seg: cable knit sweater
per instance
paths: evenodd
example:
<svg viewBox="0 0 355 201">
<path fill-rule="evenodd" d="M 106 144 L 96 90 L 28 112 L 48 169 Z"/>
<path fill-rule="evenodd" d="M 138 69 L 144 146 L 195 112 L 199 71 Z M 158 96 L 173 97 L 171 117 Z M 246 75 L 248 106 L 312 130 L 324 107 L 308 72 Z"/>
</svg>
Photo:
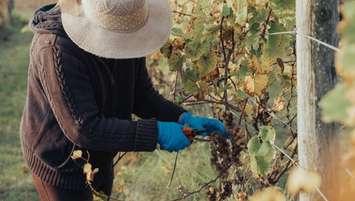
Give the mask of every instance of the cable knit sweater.
<svg viewBox="0 0 355 201">
<path fill-rule="evenodd" d="M 73 189 L 83 188 L 85 183 L 83 174 L 80 166 L 70 158 L 72 151 L 78 149 L 90 152 L 90 160 L 94 167 L 98 167 L 100 171 L 97 177 L 97 183 L 112 176 L 112 161 L 115 154 L 119 151 L 152 151 L 156 148 L 157 138 L 157 128 L 155 119 L 163 121 L 177 121 L 183 109 L 168 101 L 158 94 L 153 87 L 145 66 L 145 58 L 119 60 L 100 58 L 82 50 L 69 39 L 63 30 L 60 17 L 60 9 L 50 4 L 37 11 L 30 25 L 35 33 L 30 52 L 30 63 L 28 71 L 28 82 L 27 97 L 21 123 L 21 138 L 24 155 L 31 170 L 44 181 L 52 185 Z M 143 119 L 132 122 L 131 116 L 132 112 Z"/>
</svg>

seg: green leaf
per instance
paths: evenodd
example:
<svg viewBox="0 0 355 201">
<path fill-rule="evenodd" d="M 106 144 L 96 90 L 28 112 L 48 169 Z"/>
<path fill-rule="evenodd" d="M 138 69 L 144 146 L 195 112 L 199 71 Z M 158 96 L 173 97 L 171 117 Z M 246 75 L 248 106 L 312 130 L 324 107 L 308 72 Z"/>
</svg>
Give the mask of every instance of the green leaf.
<svg viewBox="0 0 355 201">
<path fill-rule="evenodd" d="M 287 36 L 283 35 L 269 35 L 269 37 L 268 37 L 265 49 L 265 54 L 269 56 L 270 57 L 277 57 L 275 56 L 282 57 L 286 53 L 285 48 L 288 47 L 288 44 L 284 42 L 287 41 Z M 270 29 L 267 31 L 270 33 L 280 32 L 285 30 L 284 26 L 281 24 L 276 22 L 272 22 L 270 25 Z"/>
<path fill-rule="evenodd" d="M 267 91 L 269 95 L 271 101 L 272 101 L 278 97 L 279 97 L 281 93 L 283 88 L 282 85 L 282 81 L 280 77 L 279 76 L 281 75 L 277 75 L 271 74 L 270 79 L 269 85 Z"/>
<path fill-rule="evenodd" d="M 260 148 L 257 154 L 254 156 L 256 161 L 257 167 L 257 173 L 264 176 L 269 172 L 272 166 L 274 158 L 276 153 L 271 144 L 267 142 L 264 142 Z"/>
<path fill-rule="evenodd" d="M 201 55 L 201 44 L 200 40 L 196 39 L 189 39 L 184 42 L 186 42 L 186 46 L 185 53 L 187 57 L 193 59 L 191 60 L 195 60 L 198 59 Z"/>
<path fill-rule="evenodd" d="M 224 6 L 223 4 L 222 12 L 222 16 L 227 17 L 231 16 L 233 11 L 232 12 L 232 8 L 229 6 L 225 4 Z"/>
<path fill-rule="evenodd" d="M 348 109 L 352 106 L 351 102 L 347 98 L 345 94 L 347 93 L 348 87 L 347 87 L 343 84 L 338 84 L 334 89 L 326 94 L 323 98 L 319 104 L 322 110 L 322 117 L 323 121 L 328 122 L 339 122 L 344 123 L 347 121 L 348 117 L 348 112 L 347 114 Z"/>
<path fill-rule="evenodd" d="M 344 7 L 344 13 L 346 26 L 344 30 L 343 29 L 343 33 L 342 37 L 346 39 L 348 43 L 353 44 L 355 43 L 355 38 L 354 34 L 355 30 L 355 23 L 353 23 L 353 21 L 355 18 L 355 2 L 351 1 L 346 1 Z"/>
<path fill-rule="evenodd" d="M 248 17 L 248 1 L 246 0 L 236 0 L 238 1 L 234 1 L 233 5 L 236 12 L 236 20 L 235 22 L 240 25 L 244 25 L 247 21 Z"/>
<path fill-rule="evenodd" d="M 195 70 L 191 69 L 186 69 L 183 74 L 182 78 L 184 89 L 187 92 L 192 94 L 196 94 L 198 91 L 198 87 L 196 83 L 198 80 L 199 79 L 198 74 Z"/>
<path fill-rule="evenodd" d="M 241 64 L 238 74 L 238 78 L 242 80 L 249 74 L 249 69 L 247 65 L 248 64 Z"/>
<path fill-rule="evenodd" d="M 254 139 L 253 139 L 249 149 L 248 149 L 250 157 L 250 164 L 251 168 L 254 173 L 254 174 L 259 175 L 265 176 L 270 170 L 272 166 L 276 153 L 272 146 L 269 142 L 264 142 L 262 143 L 258 142 Z"/>
<path fill-rule="evenodd" d="M 172 52 L 172 48 L 170 43 L 168 42 L 166 43 L 165 43 L 163 47 L 161 47 L 160 51 L 165 57 L 169 58 L 171 56 Z"/>
<path fill-rule="evenodd" d="M 267 142 L 274 143 L 276 137 L 276 133 L 274 128 L 270 126 L 263 126 L 260 128 L 259 135 L 261 138 L 263 142 Z"/>
<path fill-rule="evenodd" d="M 174 51 L 171 55 L 169 59 L 168 60 L 169 68 L 171 71 L 175 71 L 182 68 L 183 64 L 185 60 L 185 58 L 180 52 Z"/>
<path fill-rule="evenodd" d="M 173 27 L 171 31 L 173 36 L 180 36 L 180 37 L 184 35 L 184 34 L 181 28 L 175 27 Z"/>
<path fill-rule="evenodd" d="M 204 77 L 206 75 L 213 69 L 214 69 L 217 63 L 217 55 L 215 53 L 211 53 L 209 54 L 203 55 L 196 63 L 196 64 L 198 68 L 200 77 Z"/>
<path fill-rule="evenodd" d="M 247 145 L 250 158 L 250 164 L 251 168 L 254 173 L 254 174 L 259 175 L 265 176 L 270 170 L 272 166 L 276 153 L 272 145 L 275 141 L 276 133 L 274 128 L 270 126 L 265 126 L 261 127 L 258 135 L 253 137 L 249 140 L 248 145 Z"/>
<path fill-rule="evenodd" d="M 254 155 L 257 154 L 257 153 L 260 148 L 262 143 L 258 136 L 253 136 L 255 137 L 252 137 L 249 141 L 247 145 L 249 153 L 250 154 Z"/>
<path fill-rule="evenodd" d="M 341 48 L 341 51 L 337 53 L 337 58 L 336 58 L 338 66 L 337 67 L 340 72 L 339 73 L 345 77 L 355 77 L 355 64 L 354 60 L 355 54 L 355 41 L 354 43 L 350 43 L 348 40 L 344 39 L 342 41 L 343 44 Z"/>
<path fill-rule="evenodd" d="M 277 10 L 277 8 L 280 9 L 280 8 L 283 9 L 293 9 L 295 5 L 295 0 L 272 0 L 272 4 L 273 3 L 276 5 L 274 6 Z"/>
</svg>

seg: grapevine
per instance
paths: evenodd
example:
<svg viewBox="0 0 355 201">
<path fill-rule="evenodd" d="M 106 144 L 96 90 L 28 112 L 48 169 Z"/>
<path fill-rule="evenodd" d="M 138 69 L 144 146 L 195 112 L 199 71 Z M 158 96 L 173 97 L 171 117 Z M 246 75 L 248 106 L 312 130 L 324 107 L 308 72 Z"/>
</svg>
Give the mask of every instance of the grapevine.
<svg viewBox="0 0 355 201">
<path fill-rule="evenodd" d="M 231 134 L 231 140 L 226 140 L 214 135 L 208 139 L 211 145 L 212 165 L 217 169 L 218 177 L 204 185 L 210 200 L 225 200 L 238 193 L 241 200 L 245 199 L 259 189 L 280 184 L 280 180 L 294 164 L 282 154 L 275 151 L 274 142 L 283 148 L 291 157 L 296 158 L 297 147 L 296 142 L 297 132 L 295 128 L 295 63 L 295 42 L 293 36 L 282 34 L 277 35 L 272 33 L 281 32 L 294 29 L 294 2 L 273 0 L 269 1 L 226 1 L 218 0 L 184 1 L 173 1 L 174 19 L 173 35 L 164 47 L 150 58 L 151 62 L 156 65 L 168 63 L 170 70 L 176 75 L 174 83 L 173 97 L 175 102 L 192 109 L 204 104 L 210 105 L 211 109 L 209 113 L 223 121 Z M 182 199 L 194 193 L 199 193 L 202 189 L 183 194 Z"/>
</svg>

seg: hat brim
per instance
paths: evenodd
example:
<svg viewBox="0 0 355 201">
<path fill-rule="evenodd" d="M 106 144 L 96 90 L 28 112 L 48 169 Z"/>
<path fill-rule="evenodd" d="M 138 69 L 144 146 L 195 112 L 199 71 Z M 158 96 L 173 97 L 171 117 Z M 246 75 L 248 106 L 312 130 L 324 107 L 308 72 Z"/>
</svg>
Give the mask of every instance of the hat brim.
<svg viewBox="0 0 355 201">
<path fill-rule="evenodd" d="M 75 16 L 62 11 L 62 23 L 65 31 L 72 41 L 78 46 L 84 50 L 100 57 L 120 59 L 127 58 L 137 58 L 146 56 L 162 47 L 169 37 L 171 28 L 171 12 L 168 0 L 147 0 L 149 7 L 149 16 L 145 25 L 137 31 L 130 33 L 118 33 L 103 28 L 93 23 L 86 17 L 81 15 Z"/>
</svg>

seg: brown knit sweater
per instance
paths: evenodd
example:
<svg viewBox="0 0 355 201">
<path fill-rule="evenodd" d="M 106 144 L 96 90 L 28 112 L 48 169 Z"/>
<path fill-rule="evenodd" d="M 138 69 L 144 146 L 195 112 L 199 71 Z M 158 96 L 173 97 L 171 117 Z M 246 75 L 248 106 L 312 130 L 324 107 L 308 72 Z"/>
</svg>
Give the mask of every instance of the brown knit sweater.
<svg viewBox="0 0 355 201">
<path fill-rule="evenodd" d="M 73 189 L 83 188 L 85 181 L 80 166 L 69 157 L 74 149 L 89 150 L 91 163 L 101 170 L 96 179 L 98 183 L 108 177 L 112 177 L 112 161 L 115 154 L 119 151 L 152 151 L 156 148 L 157 134 L 156 119 L 162 121 L 177 121 L 180 115 L 184 110 L 165 99 L 156 92 L 153 87 L 145 66 L 145 58 L 118 60 L 100 58 L 82 50 L 73 43 L 67 36 L 62 27 L 59 8 L 50 5 L 42 8 L 35 13 L 31 26 L 35 33 L 30 52 L 30 63 L 28 71 L 28 81 L 27 98 L 21 122 L 21 139 L 25 158 L 31 170 L 44 181 L 52 185 Z M 131 113 L 138 115 L 143 120 L 131 121 Z"/>
</svg>

